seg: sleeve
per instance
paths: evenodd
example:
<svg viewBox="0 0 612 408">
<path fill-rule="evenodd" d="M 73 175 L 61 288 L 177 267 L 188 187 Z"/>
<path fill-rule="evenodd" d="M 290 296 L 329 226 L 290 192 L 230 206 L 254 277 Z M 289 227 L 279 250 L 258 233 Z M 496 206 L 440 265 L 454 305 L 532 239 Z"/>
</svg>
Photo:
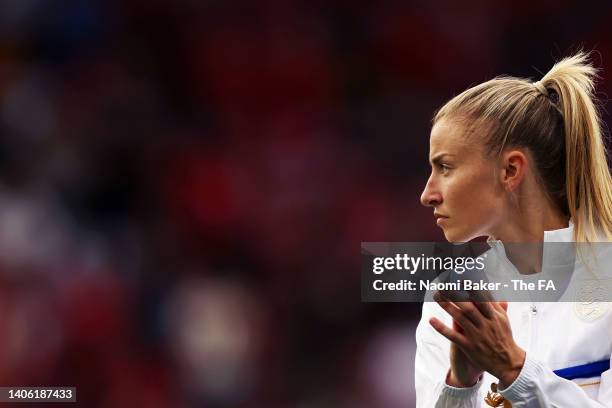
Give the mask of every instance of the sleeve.
<svg viewBox="0 0 612 408">
<path fill-rule="evenodd" d="M 597 400 L 590 398 L 580 386 L 571 381 L 558 376 L 544 364 L 531 357 L 528 351 L 524 365 L 519 375 L 511 385 L 505 389 L 498 391 L 511 403 L 513 408 L 568 407 L 595 408 L 612 407 L 612 372 L 610 368 L 601 375 L 601 381 Z"/>
<path fill-rule="evenodd" d="M 416 342 L 417 346 L 415 364 L 416 408 L 469 408 L 485 406 L 480 391 L 482 383 L 482 378 L 471 388 L 456 388 L 446 384 L 446 379 L 450 366 L 449 360 L 450 342 L 434 330 L 429 323 L 429 319 L 434 316 L 449 325 L 449 318 L 438 304 L 434 302 L 424 302 L 422 316 L 416 331 Z"/>
<path fill-rule="evenodd" d="M 415 387 L 416 388 L 416 408 L 444 408 L 448 407 L 467 408 L 489 408 L 484 401 L 486 390 L 481 393 L 482 379 L 472 388 L 455 388 L 446 384 L 446 377 L 450 365 L 449 360 L 450 342 L 434 330 L 429 323 L 430 317 L 436 317 L 447 325 L 453 324 L 450 318 L 436 302 L 424 302 L 422 316 L 416 331 Z M 524 365 L 515 381 L 505 389 L 500 389 L 499 393 L 512 404 L 512 408 L 561 408 L 570 407 L 593 408 L 612 408 L 612 368 L 602 373 L 597 399 L 592 399 L 578 384 L 558 376 L 545 364 L 537 360 L 527 351 Z"/>
</svg>

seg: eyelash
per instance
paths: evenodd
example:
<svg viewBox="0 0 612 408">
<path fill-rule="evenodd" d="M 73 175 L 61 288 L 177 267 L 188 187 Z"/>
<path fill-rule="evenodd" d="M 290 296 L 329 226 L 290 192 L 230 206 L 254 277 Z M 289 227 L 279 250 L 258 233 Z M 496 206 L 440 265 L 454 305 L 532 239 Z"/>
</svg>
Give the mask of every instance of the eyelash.
<svg viewBox="0 0 612 408">
<path fill-rule="evenodd" d="M 443 175 L 447 175 L 451 168 L 448 166 L 444 164 L 440 164 L 438 165 Z"/>
</svg>

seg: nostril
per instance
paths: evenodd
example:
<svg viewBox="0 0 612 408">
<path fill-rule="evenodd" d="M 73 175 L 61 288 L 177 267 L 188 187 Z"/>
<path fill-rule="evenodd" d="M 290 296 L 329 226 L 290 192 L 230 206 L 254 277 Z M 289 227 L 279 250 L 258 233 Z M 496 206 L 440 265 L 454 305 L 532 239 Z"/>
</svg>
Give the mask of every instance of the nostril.
<svg viewBox="0 0 612 408">
<path fill-rule="evenodd" d="M 433 194 L 425 197 L 425 200 L 424 205 L 426 206 L 433 207 L 438 205 L 441 203 L 441 199 L 439 195 L 435 194 Z"/>
</svg>

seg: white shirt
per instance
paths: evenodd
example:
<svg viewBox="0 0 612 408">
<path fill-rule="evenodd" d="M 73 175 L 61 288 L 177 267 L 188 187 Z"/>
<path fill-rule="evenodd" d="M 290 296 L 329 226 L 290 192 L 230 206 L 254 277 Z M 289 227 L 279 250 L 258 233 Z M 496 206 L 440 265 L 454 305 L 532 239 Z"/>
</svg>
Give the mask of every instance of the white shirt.
<svg viewBox="0 0 612 408">
<path fill-rule="evenodd" d="M 518 377 L 508 388 L 498 391 L 511 403 L 513 408 L 531 407 L 612 407 L 612 371 L 608 370 L 596 377 L 567 380 L 556 375 L 553 371 L 604 360 L 610 360 L 612 356 L 612 308 L 610 303 L 606 302 L 588 304 L 575 302 L 509 302 L 507 311 L 515 342 L 526 351 L 526 360 Z M 436 317 L 447 326 L 452 328 L 452 318 L 436 302 L 428 301 L 423 304 L 422 316 L 416 331 L 417 348 L 415 366 L 415 382 L 418 408 L 435 408 L 490 407 L 483 401 L 492 383 L 498 383 L 497 379 L 487 372 L 477 384 L 470 388 L 457 388 L 447 385 L 445 381 L 449 366 L 450 342 L 429 325 L 429 318 Z M 568 228 L 544 232 L 544 242 L 571 242 L 573 238 L 573 224 Z M 606 262 L 606 269 L 612 269 L 612 262 Z M 580 261 L 576 259 L 576 268 L 582 268 Z"/>
</svg>

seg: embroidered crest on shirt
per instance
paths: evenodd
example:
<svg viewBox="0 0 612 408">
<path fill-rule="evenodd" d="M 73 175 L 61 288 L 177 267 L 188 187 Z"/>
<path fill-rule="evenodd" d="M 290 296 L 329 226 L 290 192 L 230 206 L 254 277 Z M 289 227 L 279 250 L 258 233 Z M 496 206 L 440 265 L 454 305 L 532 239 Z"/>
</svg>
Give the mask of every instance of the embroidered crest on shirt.
<svg viewBox="0 0 612 408">
<path fill-rule="evenodd" d="M 610 307 L 610 302 L 605 302 L 606 298 L 606 289 L 600 280 L 594 279 L 596 280 L 584 280 L 579 283 L 576 290 L 575 297 L 574 310 L 576 314 L 581 320 L 589 322 L 597 319 L 603 315 Z"/>
</svg>

